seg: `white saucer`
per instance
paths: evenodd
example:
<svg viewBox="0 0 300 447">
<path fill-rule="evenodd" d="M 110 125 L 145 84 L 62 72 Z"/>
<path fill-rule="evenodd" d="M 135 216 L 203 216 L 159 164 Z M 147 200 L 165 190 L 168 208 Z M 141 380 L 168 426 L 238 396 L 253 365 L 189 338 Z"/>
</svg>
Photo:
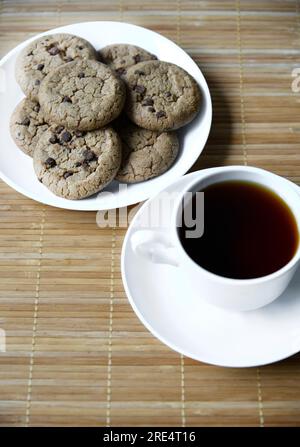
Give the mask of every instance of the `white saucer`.
<svg viewBox="0 0 300 447">
<path fill-rule="evenodd" d="M 206 303 L 200 296 L 205 293 L 199 282 L 199 290 L 191 290 L 188 284 L 181 279 L 177 269 L 167 265 L 158 265 L 138 256 L 133 252 L 130 242 L 133 233 L 138 228 L 145 227 L 145 218 L 151 207 L 159 204 L 160 194 L 146 202 L 135 216 L 127 232 L 122 249 L 121 265 L 123 282 L 127 296 L 135 312 L 144 325 L 160 340 L 174 350 L 196 360 L 216 365 L 231 367 L 248 367 L 266 364 L 281 360 L 300 351 L 300 271 L 297 272 L 286 292 L 271 304 L 255 311 L 243 312 L 226 311 Z M 201 175 L 200 171 L 185 176 L 164 191 L 172 192 L 179 191 L 195 176 Z M 167 231 L 171 211 L 164 207 L 160 230 Z M 214 167 L 211 171 L 219 169 Z"/>
<path fill-rule="evenodd" d="M 210 129 L 212 117 L 212 107 L 210 93 L 205 79 L 200 69 L 187 53 L 173 42 L 161 35 L 145 28 L 126 23 L 103 21 L 78 23 L 57 28 L 35 36 L 27 40 L 10 51 L 0 62 L 0 130 L 1 136 L 0 159 L 0 178 L 17 191 L 30 198 L 48 205 L 73 210 L 105 210 L 127 206 L 148 199 L 175 181 L 188 171 L 198 158 L 204 148 Z M 11 114 L 16 105 L 24 96 L 15 79 L 14 73 L 16 60 L 21 49 L 31 41 L 43 35 L 54 33 L 71 33 L 87 39 L 97 50 L 107 45 L 121 42 L 138 45 L 155 54 L 159 59 L 178 64 L 193 76 L 201 88 L 202 96 L 202 104 L 200 113 L 189 125 L 185 126 L 178 132 L 180 141 L 180 151 L 172 167 L 162 175 L 145 182 L 125 185 L 115 181 L 111 183 L 100 193 L 81 200 L 69 200 L 56 196 L 37 180 L 32 165 L 32 159 L 21 151 L 12 140 L 9 130 L 9 122 Z"/>
</svg>

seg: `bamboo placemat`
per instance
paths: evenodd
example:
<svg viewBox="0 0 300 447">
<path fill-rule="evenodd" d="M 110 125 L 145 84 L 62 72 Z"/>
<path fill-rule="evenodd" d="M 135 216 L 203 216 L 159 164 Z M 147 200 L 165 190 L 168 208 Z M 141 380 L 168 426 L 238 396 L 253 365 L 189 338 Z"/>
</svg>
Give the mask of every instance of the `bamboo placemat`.
<svg viewBox="0 0 300 447">
<path fill-rule="evenodd" d="M 119 257 L 125 229 L 101 229 L 96 226 L 95 213 L 64 211 L 40 205 L 22 196 L 1 182 L 0 187 L 0 327 L 6 330 L 7 353 L 0 353 L 0 424 L 13 426 L 60 425 L 136 426 L 143 425 L 177 425 L 181 426 L 246 425 L 300 425 L 300 355 L 277 364 L 255 369 L 227 369 L 205 365 L 180 356 L 159 342 L 141 325 L 127 301 L 121 281 Z M 292 70 L 300 65 L 300 8 L 298 0 L 207 1 L 115 0 L 93 1 L 7 1 L 0 1 L 0 55 L 4 54 L 18 43 L 35 34 L 60 25 L 92 20 L 121 20 L 141 25 L 159 32 L 179 43 L 199 64 L 207 79 L 212 93 L 214 112 L 212 131 L 205 151 L 196 164 L 195 169 L 227 164 L 249 164 L 265 168 L 300 183 L 300 119 L 299 94 L 291 92 Z"/>
</svg>

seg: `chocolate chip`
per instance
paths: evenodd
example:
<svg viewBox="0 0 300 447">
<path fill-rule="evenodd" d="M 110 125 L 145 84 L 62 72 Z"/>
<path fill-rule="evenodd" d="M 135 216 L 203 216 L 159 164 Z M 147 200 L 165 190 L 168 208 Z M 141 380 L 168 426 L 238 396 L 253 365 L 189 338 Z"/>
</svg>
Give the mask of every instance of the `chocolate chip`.
<svg viewBox="0 0 300 447">
<path fill-rule="evenodd" d="M 52 46 L 48 51 L 50 55 L 54 56 L 60 53 L 60 51 L 58 47 L 56 46 Z"/>
<path fill-rule="evenodd" d="M 49 140 L 50 143 L 53 144 L 57 143 L 58 141 L 56 135 L 52 135 Z"/>
<path fill-rule="evenodd" d="M 71 176 L 73 175 L 73 171 L 66 171 L 63 175 L 64 179 L 66 179 Z"/>
<path fill-rule="evenodd" d="M 72 103 L 72 101 L 70 97 L 66 96 L 64 96 L 62 100 L 62 102 L 65 102 Z"/>
<path fill-rule="evenodd" d="M 166 117 L 166 113 L 165 112 L 161 110 L 162 111 L 158 111 L 156 114 L 156 117 L 159 118 Z"/>
<path fill-rule="evenodd" d="M 152 107 L 148 107 L 148 111 L 154 113 L 155 111 L 156 110 Z"/>
<path fill-rule="evenodd" d="M 70 62 L 74 60 L 72 57 L 66 57 L 65 60 L 65 62 Z"/>
<path fill-rule="evenodd" d="M 141 70 L 135 70 L 135 72 L 134 73 L 138 75 L 145 75 L 145 72 Z"/>
<path fill-rule="evenodd" d="M 36 80 L 35 81 L 35 85 L 40 85 L 41 81 L 38 79 Z"/>
<path fill-rule="evenodd" d="M 135 63 L 139 63 L 141 61 L 141 57 L 140 54 L 137 54 L 133 56 L 133 58 L 135 62 Z"/>
<path fill-rule="evenodd" d="M 120 64 L 125 64 L 126 62 L 125 58 L 124 60 L 123 58 L 120 62 L 122 63 Z"/>
<path fill-rule="evenodd" d="M 142 106 L 153 106 L 154 102 L 152 99 L 153 98 L 147 97 L 147 99 L 146 97 L 142 103 Z"/>
<path fill-rule="evenodd" d="M 83 50 L 83 47 L 82 46 L 78 46 L 76 47 L 80 50 Z"/>
<path fill-rule="evenodd" d="M 151 55 L 151 60 L 157 60 L 158 59 L 156 55 Z"/>
<path fill-rule="evenodd" d="M 172 96 L 171 95 L 171 92 L 167 91 L 166 93 L 165 91 L 165 96 L 168 97 Z"/>
<path fill-rule="evenodd" d="M 80 167 L 82 164 L 82 162 L 76 162 L 75 165 L 75 167 Z"/>
<path fill-rule="evenodd" d="M 56 166 L 56 161 L 52 158 L 50 157 L 46 159 L 45 164 L 47 169 L 50 168 L 52 168 Z"/>
<path fill-rule="evenodd" d="M 61 135 L 61 140 L 62 138 L 63 142 L 69 142 L 72 138 L 72 136 L 70 132 L 66 131 L 64 131 Z"/>
<path fill-rule="evenodd" d="M 116 73 L 119 75 L 127 74 L 126 73 L 126 69 L 123 67 L 119 67 L 121 68 L 116 69 Z"/>
<path fill-rule="evenodd" d="M 38 104 L 34 106 L 34 111 L 38 113 L 40 110 L 40 105 Z"/>
<path fill-rule="evenodd" d="M 55 129 L 55 130 L 57 133 L 61 133 L 64 129 L 64 127 L 62 126 L 57 126 Z"/>
<path fill-rule="evenodd" d="M 78 74 L 78 78 L 82 79 L 83 78 L 85 77 L 85 73 L 81 72 Z"/>
<path fill-rule="evenodd" d="M 37 69 L 37 70 L 42 71 L 44 68 L 44 64 L 38 64 Z"/>
<path fill-rule="evenodd" d="M 38 181 L 41 183 L 43 183 L 42 178 L 38 178 Z"/>
<path fill-rule="evenodd" d="M 142 94 L 146 92 L 146 88 L 142 85 L 135 85 L 134 89 L 137 93 L 141 93 Z"/>
<path fill-rule="evenodd" d="M 25 117 L 21 123 L 21 125 L 28 126 L 30 125 L 30 119 L 27 117 Z"/>
<path fill-rule="evenodd" d="M 95 153 L 90 149 L 86 149 L 83 153 L 83 155 L 85 159 L 86 162 L 90 162 L 94 160 L 96 160 L 97 157 Z"/>
</svg>

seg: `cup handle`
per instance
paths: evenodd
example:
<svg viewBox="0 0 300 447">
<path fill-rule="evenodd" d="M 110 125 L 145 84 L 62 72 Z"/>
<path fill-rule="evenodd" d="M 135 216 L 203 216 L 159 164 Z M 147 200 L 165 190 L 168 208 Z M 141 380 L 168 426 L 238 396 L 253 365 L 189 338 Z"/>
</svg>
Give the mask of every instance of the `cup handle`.
<svg viewBox="0 0 300 447">
<path fill-rule="evenodd" d="M 178 267 L 179 265 L 178 259 L 177 259 L 174 246 L 169 235 L 165 232 L 149 230 L 138 230 L 131 236 L 131 247 L 134 253 L 138 256 L 148 260 L 155 264 L 166 264 L 172 266 Z"/>
</svg>

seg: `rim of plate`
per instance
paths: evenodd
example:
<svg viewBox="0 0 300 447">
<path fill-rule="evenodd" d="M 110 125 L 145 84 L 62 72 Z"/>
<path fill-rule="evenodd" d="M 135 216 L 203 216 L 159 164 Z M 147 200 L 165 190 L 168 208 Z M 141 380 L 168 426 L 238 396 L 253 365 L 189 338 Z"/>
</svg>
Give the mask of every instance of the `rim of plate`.
<svg viewBox="0 0 300 447">
<path fill-rule="evenodd" d="M 287 351 L 274 358 L 266 360 L 265 362 L 259 363 L 255 362 L 243 363 L 222 362 L 214 361 L 211 358 L 207 359 L 204 355 L 201 359 L 187 350 L 186 349 L 182 349 L 177 345 L 163 336 L 148 322 L 139 309 L 130 291 L 130 288 L 125 273 L 125 262 L 126 252 L 133 227 L 141 214 L 142 215 L 145 209 L 148 207 L 149 203 L 165 190 L 172 188 L 179 182 L 184 181 L 189 181 L 185 178 L 199 175 L 200 170 L 188 174 L 180 178 L 173 184 L 168 186 L 157 194 L 144 203 L 133 218 L 126 232 L 122 247 L 121 256 L 121 275 L 126 295 L 135 313 L 144 326 L 148 329 L 150 333 L 163 343 L 176 352 L 199 362 L 203 362 L 211 365 L 229 368 L 242 368 L 257 367 L 275 363 L 297 354 L 300 350 L 300 345 L 294 350 Z M 218 171 L 224 167 L 217 167 L 215 168 L 211 168 L 203 169 L 203 174 L 207 173 L 207 171 Z M 300 196 L 300 187 L 291 182 Z"/>
<path fill-rule="evenodd" d="M 69 200 L 54 195 L 53 199 L 45 197 L 39 198 L 34 194 L 16 183 L 5 175 L 2 171 L 0 165 L 0 178 L 11 187 L 18 192 L 27 197 L 40 203 L 58 208 L 65 209 L 83 211 L 93 211 L 114 209 L 131 205 L 144 201 L 152 197 L 183 176 L 191 167 L 202 153 L 208 138 L 211 129 L 212 117 L 212 102 L 209 88 L 205 78 L 201 70 L 187 52 L 174 42 L 161 34 L 144 27 L 125 22 L 113 21 L 90 21 L 86 22 L 81 22 L 50 29 L 44 32 L 39 33 L 20 43 L 0 59 L 0 68 L 12 57 L 31 42 L 42 36 L 61 32 L 72 33 L 75 28 L 79 28 L 83 26 L 99 25 L 116 26 L 126 28 L 132 28 L 141 31 L 146 32 L 150 35 L 158 37 L 161 40 L 172 46 L 187 57 L 198 72 L 198 75 L 201 80 L 201 89 L 204 94 L 206 105 L 206 111 L 205 116 L 209 124 L 204 134 L 204 143 L 202 148 L 193 159 L 186 161 L 179 173 L 167 180 L 164 186 L 157 187 L 153 185 L 154 193 L 140 191 L 128 192 L 126 196 L 119 197 L 119 193 L 114 193 L 114 197 L 112 205 L 103 208 L 97 200 L 90 200 L 93 196 L 80 200 Z M 105 188 L 103 192 L 107 192 Z"/>
</svg>

